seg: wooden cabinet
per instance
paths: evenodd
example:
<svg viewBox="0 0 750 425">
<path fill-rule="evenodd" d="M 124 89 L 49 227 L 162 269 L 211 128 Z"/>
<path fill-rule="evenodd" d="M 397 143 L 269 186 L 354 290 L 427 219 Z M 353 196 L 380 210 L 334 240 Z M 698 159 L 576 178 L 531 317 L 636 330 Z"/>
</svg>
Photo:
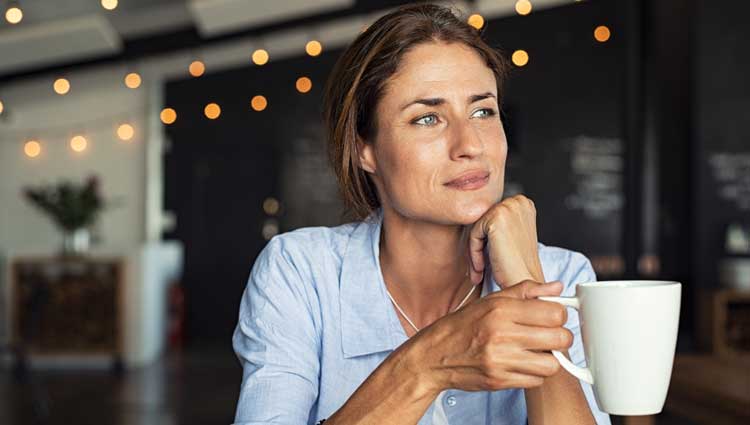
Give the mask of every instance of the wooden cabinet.
<svg viewBox="0 0 750 425">
<path fill-rule="evenodd" d="M 124 261 L 118 258 L 74 258 L 41 257 L 16 259 L 11 262 L 10 279 L 11 339 L 22 355 L 41 356 L 70 356 L 109 355 L 118 361 L 121 357 L 123 342 L 123 307 Z"/>
<path fill-rule="evenodd" d="M 722 289 L 714 291 L 707 291 L 700 294 L 699 303 L 699 339 L 702 347 L 712 352 L 714 356 L 737 358 L 745 358 L 750 359 L 750 291 L 745 291 Z"/>
</svg>

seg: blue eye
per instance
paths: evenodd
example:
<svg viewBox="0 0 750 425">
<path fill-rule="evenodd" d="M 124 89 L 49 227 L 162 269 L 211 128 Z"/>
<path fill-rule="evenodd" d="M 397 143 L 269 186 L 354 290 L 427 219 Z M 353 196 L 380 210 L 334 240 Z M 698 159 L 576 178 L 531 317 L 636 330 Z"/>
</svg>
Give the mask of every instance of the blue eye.
<svg viewBox="0 0 750 425">
<path fill-rule="evenodd" d="M 428 114 L 413 121 L 414 124 L 429 126 L 435 125 L 437 122 L 437 116 L 434 114 Z"/>
<path fill-rule="evenodd" d="M 492 116 L 496 114 L 494 110 L 495 109 L 487 108 L 483 108 L 478 110 L 471 116 L 473 117 L 486 118 Z M 477 114 L 481 112 L 483 114 Z"/>
</svg>

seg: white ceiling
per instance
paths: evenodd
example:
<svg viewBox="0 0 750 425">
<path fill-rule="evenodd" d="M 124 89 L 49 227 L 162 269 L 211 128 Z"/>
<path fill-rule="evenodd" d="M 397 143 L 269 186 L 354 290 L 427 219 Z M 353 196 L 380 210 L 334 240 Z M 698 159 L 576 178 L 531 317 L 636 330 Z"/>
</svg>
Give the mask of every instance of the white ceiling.
<svg viewBox="0 0 750 425">
<path fill-rule="evenodd" d="M 250 28 L 265 24 L 318 14 L 333 10 L 345 10 L 354 5 L 355 0 L 318 0 L 314 1 L 306 0 L 261 0 L 257 1 L 239 0 L 189 0 L 189 7 L 196 21 L 200 33 L 204 36 L 213 36 L 246 28 Z"/>
<path fill-rule="evenodd" d="M 180 28 L 197 28 L 202 37 L 208 38 L 227 33 L 318 14 L 334 10 L 345 10 L 353 6 L 356 0 L 119 0 L 119 6 L 113 11 L 104 10 L 98 0 L 21 0 L 20 4 L 24 12 L 24 19 L 20 24 L 12 25 L 0 18 L 0 75 L 20 73 L 28 70 L 115 55 L 120 51 L 127 40 L 172 32 Z M 294 28 L 304 33 L 312 31 L 319 36 L 345 44 L 368 17 L 360 15 L 352 15 L 335 21 L 315 24 L 313 28 Z M 477 0 L 472 6 L 459 0 L 442 1 L 466 12 L 480 12 L 488 19 L 514 14 L 515 0 Z M 236 46 L 254 44 L 258 40 L 242 39 L 211 46 L 212 51 L 236 51 Z M 531 0 L 535 10 L 571 3 L 575 0 Z M 227 61 L 247 60 L 244 54 L 241 58 Z M 383 9 L 372 15 L 383 14 Z M 0 6 L 8 4 L 0 0 Z M 210 51 L 203 54 L 211 57 Z"/>
</svg>

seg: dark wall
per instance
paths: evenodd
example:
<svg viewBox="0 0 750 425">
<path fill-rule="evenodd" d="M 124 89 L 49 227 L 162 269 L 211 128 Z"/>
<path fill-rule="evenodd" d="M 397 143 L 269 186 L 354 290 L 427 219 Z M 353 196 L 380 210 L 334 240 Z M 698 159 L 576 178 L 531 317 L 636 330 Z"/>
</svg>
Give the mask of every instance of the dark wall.
<svg viewBox="0 0 750 425">
<path fill-rule="evenodd" d="M 581 251 L 592 256 L 621 256 L 624 156 L 625 144 L 623 123 L 625 84 L 625 28 L 611 2 L 587 2 L 490 22 L 485 33 L 487 40 L 507 53 L 508 58 L 517 49 L 527 50 L 531 59 L 525 67 L 514 67 L 506 86 L 505 105 L 511 140 L 508 170 L 509 190 L 523 192 L 536 202 L 539 218 L 539 237 L 542 242 Z M 599 25 L 609 26 L 612 35 L 608 42 L 600 43 L 593 38 L 593 31 Z"/>
<path fill-rule="evenodd" d="M 750 84 L 747 79 L 750 74 L 750 26 L 747 21 L 750 5 L 746 1 L 734 0 L 719 3 L 702 0 L 696 0 L 695 46 L 693 60 L 694 68 L 692 114 L 693 119 L 694 153 L 692 167 L 695 177 L 693 207 L 695 211 L 693 226 L 696 234 L 693 245 L 693 270 L 698 287 L 708 288 L 717 286 L 717 262 L 723 256 L 725 227 L 732 221 L 750 221 Z"/>
</svg>

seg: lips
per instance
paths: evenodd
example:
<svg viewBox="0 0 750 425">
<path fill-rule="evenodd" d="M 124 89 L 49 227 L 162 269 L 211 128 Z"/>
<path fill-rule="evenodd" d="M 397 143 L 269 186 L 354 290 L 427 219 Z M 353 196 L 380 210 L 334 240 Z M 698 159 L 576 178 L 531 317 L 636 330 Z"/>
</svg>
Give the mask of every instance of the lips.
<svg viewBox="0 0 750 425">
<path fill-rule="evenodd" d="M 464 173 L 443 185 L 460 190 L 472 190 L 480 188 L 487 184 L 489 177 L 489 172 L 484 170 L 472 170 Z"/>
</svg>

